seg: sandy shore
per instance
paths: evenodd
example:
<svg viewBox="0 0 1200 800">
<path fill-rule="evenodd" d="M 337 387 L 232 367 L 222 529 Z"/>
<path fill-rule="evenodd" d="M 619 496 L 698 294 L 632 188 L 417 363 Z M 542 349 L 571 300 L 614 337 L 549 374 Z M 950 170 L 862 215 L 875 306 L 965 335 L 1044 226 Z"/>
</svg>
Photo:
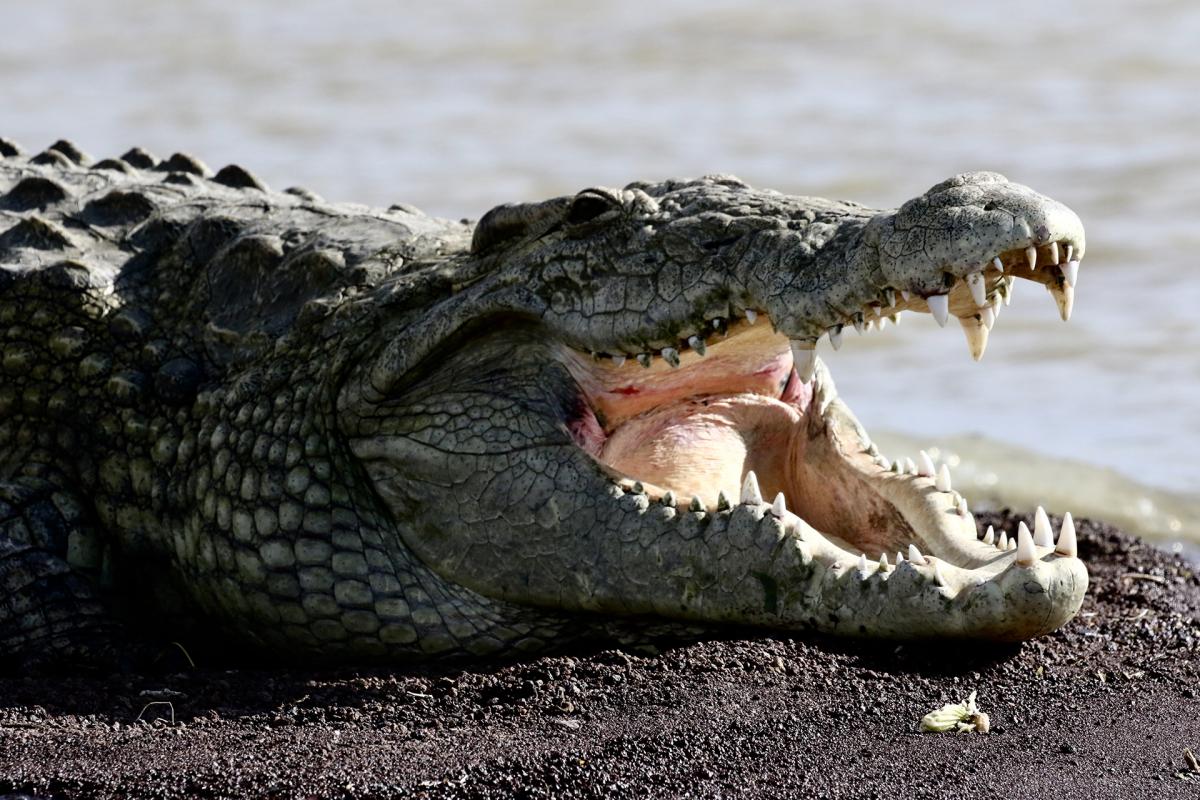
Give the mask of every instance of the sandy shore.
<svg viewBox="0 0 1200 800">
<path fill-rule="evenodd" d="M 523 663 L 436 670 L 243 670 L 80 678 L 0 678 L 0 791 L 56 797 L 784 797 L 875 798 L 1052 797 L 1200 797 L 1200 772 L 1190 772 L 1185 747 L 1200 755 L 1200 582 L 1188 564 L 1104 525 L 1080 522 L 1080 549 L 1092 572 L 1092 585 L 1081 615 L 1061 632 L 1020 646 L 998 648 L 973 644 L 904 645 L 790 638 L 742 629 L 713 631 L 705 641 L 603 649 L 544 657 Z M 921 716 L 974 690 L 991 720 L 991 734 L 919 734 Z"/>
</svg>

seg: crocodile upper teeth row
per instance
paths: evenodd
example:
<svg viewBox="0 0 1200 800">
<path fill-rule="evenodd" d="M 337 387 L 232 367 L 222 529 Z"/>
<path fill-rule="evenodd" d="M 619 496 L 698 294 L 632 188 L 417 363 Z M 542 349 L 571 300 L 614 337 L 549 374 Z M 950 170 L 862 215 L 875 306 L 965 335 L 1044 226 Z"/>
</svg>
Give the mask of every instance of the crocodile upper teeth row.
<svg viewBox="0 0 1200 800">
<path fill-rule="evenodd" d="M 986 332 L 991 330 L 1003 306 L 1011 304 L 1012 290 L 1016 275 L 1006 275 L 1003 260 L 997 255 L 989 264 L 1003 275 L 989 292 L 983 267 L 957 280 L 966 283 L 979 314 L 961 319 L 969 349 L 976 360 L 982 357 L 986 344 Z M 844 321 L 827 329 L 826 336 L 834 350 L 840 349 L 844 327 L 853 326 L 858 333 L 876 328 L 883 329 L 889 321 L 898 326 L 901 312 L 895 310 L 898 298 L 906 303 L 914 297 L 910 292 L 887 287 L 882 290 L 881 300 L 867 305 Z M 1058 268 L 1062 286 L 1051 283 L 1047 288 L 1056 301 L 1063 321 L 1069 320 L 1080 261 L 1074 258 L 1074 246 L 1067 243 L 1051 242 L 1048 247 L 1051 262 L 1042 269 Z M 799 376 L 807 383 L 815 370 L 815 342 L 792 340 L 793 357 Z M 681 366 L 680 347 L 666 347 L 656 352 L 644 352 L 631 357 L 642 366 L 648 369 L 657 356 L 673 367 Z M 936 322 L 944 328 L 949 319 L 949 295 L 951 290 L 923 298 Z M 706 355 L 706 335 L 697 334 L 687 337 L 686 346 L 701 356 Z M 1024 250 L 1028 271 L 1038 270 L 1038 249 L 1032 245 Z M 716 318 L 707 322 L 713 332 L 725 335 L 730 320 Z M 624 354 L 604 356 L 595 353 L 596 358 L 608 358 L 617 366 L 623 365 L 630 357 Z M 758 312 L 748 308 L 744 310 L 745 320 L 752 326 L 757 321 Z"/>
<path fill-rule="evenodd" d="M 1036 547 L 1052 549 L 1056 554 L 1068 557 L 1077 557 L 1077 540 L 1072 516 L 1069 511 L 1064 515 L 1057 543 L 1054 538 L 1049 518 L 1043 507 L 1039 506 L 1035 514 L 1034 529 L 1032 535 L 1024 522 L 1019 523 L 1017 533 L 1010 539 L 1003 530 L 997 539 L 993 526 L 989 526 L 981 540 L 984 544 L 996 546 L 1000 551 L 1015 551 L 1015 562 L 1022 566 L 1031 566 L 1037 559 Z M 766 506 L 755 472 L 751 470 L 746 473 L 741 489 L 740 503 L 749 506 Z M 965 498 L 952 492 L 948 467 L 943 463 L 934 481 L 937 491 L 954 494 L 959 513 L 965 517 L 968 513 Z M 907 560 L 919 566 L 928 566 L 932 562 L 913 544 L 909 544 L 907 554 L 898 551 L 895 555 L 896 566 Z M 913 474 L 928 478 L 934 476 L 932 460 L 924 450 L 919 453 L 920 467 L 914 467 Z M 780 491 L 769 506 L 769 513 L 782 520 L 788 514 L 785 496 Z M 718 492 L 716 512 L 730 511 L 733 507 L 723 490 Z M 693 496 L 688 506 L 688 511 L 701 512 L 708 510 L 699 496 Z M 857 561 L 860 572 L 865 573 L 875 564 L 861 552 Z M 658 500 L 665 506 L 676 507 L 675 494 L 668 490 Z M 880 553 L 878 569 L 885 570 L 890 569 L 887 553 Z M 938 561 L 933 560 L 934 575 L 939 584 L 945 585 L 945 581 L 939 570 Z M 630 488 L 636 494 L 644 493 L 644 485 L 635 481 Z"/>
</svg>

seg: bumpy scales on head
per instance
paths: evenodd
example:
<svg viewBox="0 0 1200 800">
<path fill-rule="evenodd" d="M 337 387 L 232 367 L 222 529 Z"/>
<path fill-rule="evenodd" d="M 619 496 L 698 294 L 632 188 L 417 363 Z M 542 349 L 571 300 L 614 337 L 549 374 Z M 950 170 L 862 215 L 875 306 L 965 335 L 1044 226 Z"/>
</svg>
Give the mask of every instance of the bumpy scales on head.
<svg viewBox="0 0 1200 800">
<path fill-rule="evenodd" d="M 1068 515 L 1056 540 L 1044 511 L 1030 530 L 977 534 L 965 501 L 929 455 L 893 464 L 879 454 L 837 392 L 815 349 L 820 338 L 839 348 L 845 327 L 878 327 L 907 310 L 959 319 L 976 359 L 1016 277 L 1043 283 L 1068 317 L 1085 245 L 1081 222 L 1068 208 L 991 172 L 956 176 L 893 211 L 753 189 L 731 177 L 646 183 L 494 209 L 473 226 L 430 218 L 405 205 L 379 211 L 328 204 L 306 191 L 271 192 L 238 166 L 216 173 L 184 154 L 161 161 L 140 150 L 95 163 L 66 141 L 30 158 L 0 139 L 0 646 L 21 656 L 84 653 L 111 632 L 110 597 L 137 593 L 269 648 L 333 659 L 400 658 L 537 649 L 619 613 L 897 638 L 944 636 L 1016 640 L 1053 630 L 1076 614 L 1088 581 Z"/>
</svg>

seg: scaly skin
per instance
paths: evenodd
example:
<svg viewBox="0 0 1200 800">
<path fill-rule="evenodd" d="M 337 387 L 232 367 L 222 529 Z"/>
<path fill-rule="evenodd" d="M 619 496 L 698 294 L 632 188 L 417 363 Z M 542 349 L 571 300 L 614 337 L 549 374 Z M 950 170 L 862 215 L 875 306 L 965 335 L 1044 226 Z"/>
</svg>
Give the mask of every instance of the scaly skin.
<svg viewBox="0 0 1200 800">
<path fill-rule="evenodd" d="M 1078 611 L 1087 577 L 1070 544 L 1010 553 L 976 541 L 972 519 L 931 478 L 887 472 L 819 362 L 798 363 L 821 335 L 873 315 L 928 310 L 924 297 L 950 292 L 950 311 L 978 329 L 984 315 L 960 279 L 1001 255 L 1011 272 L 1032 244 L 1045 264 L 1051 241 L 1084 255 L 1083 227 L 1066 207 L 989 172 L 958 176 L 894 211 L 751 189 L 732 177 L 644 184 L 492 210 L 477 226 L 434 219 L 404 205 L 381 211 L 329 204 L 301 190 L 272 193 L 236 166 L 215 175 L 186 155 L 159 162 L 140 150 L 95 164 L 65 141 L 29 160 L 0 139 L 0 650 L 23 657 L 86 654 L 111 635 L 105 610 L 110 587 L 131 585 L 267 648 L 333 659 L 418 657 L 537 649 L 604 620 L 580 613 L 639 614 L 904 638 L 944 635 L 1014 640 L 1054 629 Z M 713 415 L 753 414 L 790 443 L 729 458 L 730 474 L 691 510 L 667 488 L 615 466 L 621 446 L 638 465 L 648 463 L 639 426 L 699 402 Z M 762 482 L 780 486 L 801 517 L 757 502 L 757 484 L 732 508 L 726 499 L 753 465 L 771 453 L 788 463 Z M 853 567 L 859 549 L 900 547 L 918 542 L 929 563 Z M 1024 276 L 1047 284 L 1069 308 L 1071 290 L 1055 265 Z M 669 451 L 664 466 L 694 467 L 687 451 Z M 1005 287 L 999 271 L 984 271 L 990 298 Z"/>
</svg>

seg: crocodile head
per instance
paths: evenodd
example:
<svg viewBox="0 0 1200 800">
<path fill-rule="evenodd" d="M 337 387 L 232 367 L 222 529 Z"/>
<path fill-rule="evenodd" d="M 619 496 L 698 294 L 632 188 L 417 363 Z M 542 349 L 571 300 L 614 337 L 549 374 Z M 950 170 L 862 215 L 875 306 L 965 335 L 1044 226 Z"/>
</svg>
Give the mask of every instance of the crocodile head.
<svg viewBox="0 0 1200 800">
<path fill-rule="evenodd" d="M 845 328 L 880 325 L 906 311 L 957 318 L 977 359 L 1017 277 L 1046 285 L 1066 320 L 1085 243 L 1081 222 L 1069 208 L 995 173 L 954 176 L 893 211 L 754 189 L 730 177 L 587 189 L 574 196 L 494 209 L 476 227 L 471 251 L 445 267 L 454 291 L 421 324 L 382 330 L 384 345 L 364 357 L 341 392 L 341 425 L 409 545 L 438 574 L 490 598 L 547 609 L 638 613 L 898 638 L 953 636 L 1014 640 L 1052 631 L 1077 613 L 1088 581 L 1068 518 L 1056 542 L 1042 514 L 1035 528 L 979 537 L 965 501 L 927 457 L 892 465 L 874 448 L 815 354 L 820 339 L 837 349 Z"/>
</svg>

